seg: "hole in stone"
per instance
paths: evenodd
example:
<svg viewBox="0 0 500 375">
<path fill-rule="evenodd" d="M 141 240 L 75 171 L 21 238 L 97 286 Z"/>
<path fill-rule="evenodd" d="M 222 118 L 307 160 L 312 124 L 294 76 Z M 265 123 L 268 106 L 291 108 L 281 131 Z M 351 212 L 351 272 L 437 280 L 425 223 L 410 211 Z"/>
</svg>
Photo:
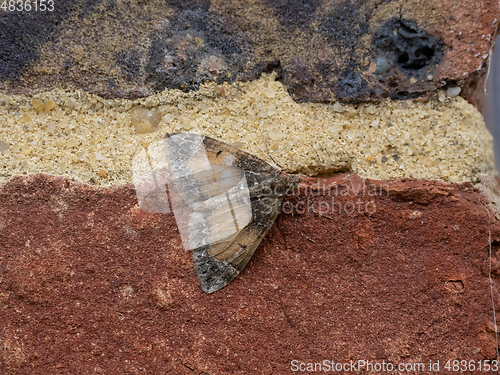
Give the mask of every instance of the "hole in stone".
<svg viewBox="0 0 500 375">
<path fill-rule="evenodd" d="M 415 56 L 418 57 L 424 56 L 426 57 L 430 60 L 434 55 L 434 51 L 433 49 L 426 46 L 419 48 L 415 51 Z"/>
<path fill-rule="evenodd" d="M 431 68 L 438 65 L 441 61 L 443 54 L 444 44 L 435 36 L 428 33 L 418 25 L 415 21 L 395 18 L 390 18 L 375 34 L 373 40 L 373 47 L 374 57 L 379 60 L 381 56 L 386 57 L 389 69 L 392 63 L 406 74 L 419 79 L 425 78 L 429 70 L 424 68 Z"/>
<path fill-rule="evenodd" d="M 403 64 L 408 62 L 409 60 L 409 56 L 407 52 L 403 52 L 400 56 L 399 54 L 398 61 L 398 63 Z"/>
<path fill-rule="evenodd" d="M 448 280 L 445 284 L 447 289 L 451 292 L 454 293 L 460 293 L 464 292 L 464 287 L 465 289 L 464 283 L 460 280 Z"/>
</svg>

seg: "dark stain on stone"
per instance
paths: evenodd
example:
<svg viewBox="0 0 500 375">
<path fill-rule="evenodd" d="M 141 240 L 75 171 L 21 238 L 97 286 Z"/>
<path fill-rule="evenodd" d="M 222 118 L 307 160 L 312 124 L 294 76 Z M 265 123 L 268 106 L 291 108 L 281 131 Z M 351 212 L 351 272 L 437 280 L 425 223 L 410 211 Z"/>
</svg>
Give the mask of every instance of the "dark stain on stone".
<svg viewBox="0 0 500 375">
<path fill-rule="evenodd" d="M 69 57 L 65 60 L 64 65 L 64 73 L 68 73 L 73 66 L 74 64 L 73 58 L 71 57 Z"/>
<path fill-rule="evenodd" d="M 318 71 L 322 77 L 324 77 L 331 74 L 332 73 L 334 69 L 334 65 L 331 63 L 323 62 L 316 65 L 317 72 Z"/>
<path fill-rule="evenodd" d="M 275 60 L 270 62 L 262 62 L 256 65 L 252 70 L 249 79 L 251 80 L 255 80 L 259 79 L 263 72 L 264 73 L 269 74 L 273 72 L 273 71 L 277 73 L 276 81 L 283 81 L 283 75 L 287 73 L 283 71 L 280 60 Z"/>
<path fill-rule="evenodd" d="M 303 26 L 310 22 L 317 7 L 321 4 L 322 0 L 266 0 L 267 4 L 273 9 L 279 20 L 280 24 L 288 28 L 294 28 L 298 26 Z"/>
<path fill-rule="evenodd" d="M 204 5 L 197 9 L 182 11 L 173 15 L 170 19 L 170 24 L 167 30 L 155 37 L 151 47 L 150 60 L 146 68 L 148 76 L 146 82 L 150 86 L 156 91 L 161 91 L 166 88 L 173 89 L 179 89 L 185 92 L 198 89 L 203 82 L 214 81 L 218 83 L 235 81 L 242 73 L 246 57 L 245 50 L 246 43 L 243 33 L 238 27 L 238 22 L 210 11 Z"/>
<path fill-rule="evenodd" d="M 134 50 L 126 50 L 128 51 L 123 51 L 118 54 L 117 59 L 117 63 L 121 70 L 122 74 L 125 79 L 133 82 L 138 77 L 140 76 L 140 58 L 138 53 Z"/>
<path fill-rule="evenodd" d="M 315 78 L 314 74 L 309 70 L 307 62 L 301 57 L 295 57 L 291 62 L 288 71 L 290 75 L 294 80 L 299 82 L 302 84 L 311 84 L 314 82 Z"/>
<path fill-rule="evenodd" d="M 366 81 L 357 73 L 351 70 L 351 71 L 348 70 L 339 77 L 338 85 L 335 91 L 337 97 L 345 99 L 350 98 L 354 98 L 362 92 L 367 91 L 368 85 Z"/>
<path fill-rule="evenodd" d="M 50 12 L 22 12 L 14 11 L 6 14 L 2 11 L 2 17 L 0 17 L 0 78 L 14 82 L 18 81 L 22 73 L 23 68 L 39 58 L 39 48 L 44 44 L 55 39 L 61 22 L 72 10 L 74 5 L 70 2 L 66 3 L 62 2 L 60 3 L 56 2 L 57 10 Z"/>
<path fill-rule="evenodd" d="M 96 11 L 96 7 L 101 4 L 102 0 L 85 0 L 83 3 L 79 16 L 80 18 L 84 18 L 93 13 Z M 108 7 L 113 4 L 107 4 Z"/>
<path fill-rule="evenodd" d="M 393 100 L 399 100 L 416 99 L 420 97 L 420 93 L 416 92 L 400 91 L 396 92 L 394 92 L 390 94 L 390 98 Z"/>
<path fill-rule="evenodd" d="M 392 66 L 403 72 L 408 77 L 413 77 L 419 79 L 424 79 L 426 74 L 441 62 L 443 55 L 443 49 L 444 45 L 435 37 L 419 27 L 414 21 L 395 18 L 390 18 L 374 35 L 372 44 L 374 57 L 378 59 L 386 59 L 388 66 L 386 71 L 390 72 Z"/>
<path fill-rule="evenodd" d="M 115 78 L 109 78 L 106 83 L 107 83 L 107 92 L 111 93 L 111 97 L 124 97 L 125 95 L 124 93 L 116 83 L 114 79 Z M 101 95 L 105 97 L 107 96 L 103 95 Z"/>
<path fill-rule="evenodd" d="M 339 0 L 328 4 L 323 0 L 269 0 L 237 6 L 231 1 L 213 2 L 206 0 L 167 0 L 157 3 L 153 11 L 162 14 L 161 18 L 149 16 L 150 6 L 143 0 L 133 5 L 112 0 L 56 1 L 57 12 L 2 12 L 0 19 L 0 86 L 8 92 L 46 91 L 56 87 L 85 90 L 111 97 L 118 95 L 142 97 L 164 89 L 196 90 L 204 81 L 218 82 L 257 79 L 261 73 L 275 70 L 292 97 L 297 101 L 330 102 L 339 100 L 353 103 L 378 100 L 388 97 L 395 99 L 409 99 L 424 96 L 454 79 L 463 89 L 465 97 L 483 71 L 476 71 L 476 53 L 487 53 L 491 43 L 475 43 L 482 36 L 474 33 L 466 38 L 453 39 L 449 33 L 469 30 L 471 22 L 486 34 L 494 33 L 493 18 L 499 7 L 487 0 L 474 4 L 463 1 L 463 14 L 473 14 L 477 10 L 477 16 L 452 19 L 450 11 L 433 24 L 434 36 L 423 30 L 422 14 L 415 14 L 415 20 L 402 19 L 397 6 L 382 9 L 388 0 L 369 2 L 358 0 Z M 82 43 L 78 33 L 97 26 L 98 21 L 110 16 L 109 25 L 123 18 L 122 27 L 131 28 L 130 20 L 138 19 L 132 26 L 135 39 L 128 48 L 106 44 Z M 103 54 L 96 49 L 109 49 L 113 57 L 106 68 L 87 69 L 83 62 L 71 56 L 75 43 L 82 47 L 89 58 Z M 52 52 L 61 57 L 52 73 L 50 60 L 40 61 L 40 49 L 48 45 L 52 51 L 43 57 L 49 59 Z M 81 27 L 68 29 L 69 33 L 59 34 L 60 22 L 75 20 Z M 299 28 L 302 34 L 297 45 L 291 45 L 289 33 Z M 151 48 L 144 54 L 141 43 L 144 38 L 151 40 Z M 273 32 L 277 42 L 269 45 L 266 38 L 260 37 Z M 435 69 L 441 62 L 445 52 L 451 64 Z M 119 71 L 120 76 L 112 85 L 107 81 Z M 103 37 L 108 38 L 114 31 L 102 30 Z M 450 40 L 454 40 L 455 50 L 450 49 Z M 476 45 L 473 54 L 470 44 Z"/>
<path fill-rule="evenodd" d="M 344 1 L 329 15 L 322 20 L 320 29 L 327 37 L 329 43 L 347 56 L 346 67 L 343 71 L 336 70 L 332 73 L 325 69 L 318 69 L 315 73 L 321 76 L 325 81 L 334 82 L 333 74 L 337 74 L 337 82 L 329 87 L 335 92 L 336 98 L 344 102 L 354 102 L 370 100 L 376 98 L 390 97 L 394 99 L 411 99 L 418 98 L 421 92 L 428 90 L 429 83 L 427 77 L 441 61 L 444 54 L 444 45 L 438 39 L 421 28 L 414 21 L 390 17 L 374 35 L 372 42 L 372 49 L 367 56 L 358 56 L 357 50 L 363 36 L 369 32 L 369 23 L 374 8 L 363 10 L 361 1 Z M 364 58 L 370 56 L 376 65 L 374 74 L 367 73 L 369 66 L 362 63 Z M 410 78 L 416 79 L 416 82 L 410 82 Z"/>
<path fill-rule="evenodd" d="M 362 60 L 361 56 L 357 56 L 356 50 L 360 43 L 361 37 L 369 32 L 369 22 L 373 9 L 368 7 L 363 11 L 360 10 L 363 4 L 363 1 L 345 1 L 340 4 L 328 15 L 321 20 L 319 30 L 326 35 L 329 44 L 333 46 L 347 57 L 345 64 L 346 68 L 342 71 L 335 69 L 324 64 L 318 67 L 317 73 L 326 81 L 334 83 L 328 89 L 334 91 L 337 99 L 346 102 L 355 102 L 362 98 L 372 97 L 375 93 L 375 89 L 362 77 L 362 73 L 365 68 L 358 65 L 358 61 Z M 338 78 L 334 77 L 336 74 Z"/>
<path fill-rule="evenodd" d="M 200 9 L 206 11 L 210 8 L 210 4 L 211 4 L 210 0 L 165 0 L 166 4 L 172 8 L 177 9 L 175 10 L 182 11 L 196 9 Z"/>
<path fill-rule="evenodd" d="M 360 11 L 360 7 L 364 4 L 360 1 L 355 2 L 345 1 L 335 8 L 333 12 L 322 20 L 320 30 L 326 34 L 329 43 L 338 47 L 346 52 L 350 52 L 353 57 L 354 50 L 359 43 L 360 38 L 369 31 L 369 25 L 368 21 L 371 17 L 371 13 L 365 13 Z"/>
</svg>

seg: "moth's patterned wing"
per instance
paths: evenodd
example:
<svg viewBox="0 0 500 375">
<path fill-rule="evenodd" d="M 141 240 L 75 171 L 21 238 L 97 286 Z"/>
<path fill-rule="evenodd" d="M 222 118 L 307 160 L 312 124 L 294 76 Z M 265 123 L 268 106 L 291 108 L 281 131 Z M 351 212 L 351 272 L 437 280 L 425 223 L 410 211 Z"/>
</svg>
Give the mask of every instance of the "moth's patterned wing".
<svg viewBox="0 0 500 375">
<path fill-rule="evenodd" d="M 249 224 L 235 235 L 226 241 L 221 241 L 210 245 L 197 248 L 193 250 L 193 258 L 196 274 L 203 290 L 207 293 L 212 293 L 222 288 L 231 282 L 240 272 L 244 268 L 271 227 L 278 215 L 283 196 L 269 200 L 265 205 L 258 200 L 252 200 L 252 210 L 254 218 Z"/>
<path fill-rule="evenodd" d="M 290 179 L 283 176 L 266 162 L 250 154 L 246 153 L 214 139 L 205 136 L 203 141 L 208 159 L 213 168 L 219 165 L 234 166 L 243 170 L 248 184 L 252 213 L 252 219 L 250 223 L 236 233 L 222 240 L 193 250 L 193 259 L 196 273 L 202 288 L 207 293 L 212 293 L 222 288 L 231 282 L 245 266 L 266 234 L 269 230 L 279 214 L 284 195 L 290 183 Z"/>
<path fill-rule="evenodd" d="M 249 190 L 244 171 L 230 163 L 211 163 L 212 157 L 203 143 L 204 137 L 196 134 L 186 133 L 170 135 L 166 140 L 167 157 L 169 168 L 169 178 L 168 182 L 171 204 L 183 242 L 184 248 L 190 250 L 225 239 L 238 232 L 248 224 L 252 218 Z"/>
<path fill-rule="evenodd" d="M 174 213 L 185 250 L 192 250 L 197 275 L 204 291 L 210 293 L 220 289 L 232 281 L 246 264 L 274 222 L 279 213 L 283 198 L 289 185 L 294 182 L 293 176 L 284 176 L 261 159 L 213 139 L 190 133 L 171 134 L 162 141 L 157 142 L 137 154 L 133 160 L 134 182 L 140 207 L 149 212 L 170 212 L 170 206 Z M 168 183 L 168 193 L 164 185 Z"/>
</svg>

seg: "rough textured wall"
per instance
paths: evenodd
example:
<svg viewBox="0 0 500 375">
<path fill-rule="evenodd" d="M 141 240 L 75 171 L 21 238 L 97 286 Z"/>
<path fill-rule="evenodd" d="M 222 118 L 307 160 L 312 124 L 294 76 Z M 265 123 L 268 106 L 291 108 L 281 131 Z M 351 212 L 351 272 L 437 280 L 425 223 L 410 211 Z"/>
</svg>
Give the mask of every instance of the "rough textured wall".
<svg viewBox="0 0 500 375">
<path fill-rule="evenodd" d="M 224 1 L 182 2 L 168 1 L 128 2 L 118 1 L 56 2 L 51 13 L 0 10 L 0 374 L 288 374 L 300 363 L 368 361 L 426 366 L 418 373 L 449 373 L 444 365 L 469 360 L 464 373 L 475 373 L 469 363 L 483 364 L 498 357 L 498 331 L 493 315 L 500 316 L 500 192 L 500 183 L 494 175 L 492 140 L 477 109 L 482 107 L 482 87 L 499 18 L 498 2 L 485 1 Z M 130 173 L 130 156 L 170 132 L 189 131 L 210 135 L 271 161 L 271 155 L 290 172 L 300 171 L 323 176 L 305 180 L 286 200 L 297 208 L 294 217 L 282 213 L 241 274 L 223 290 L 207 296 L 200 289 L 189 253 L 184 251 L 173 214 L 149 214 L 139 208 Z M 328 214 L 330 219 L 306 208 L 303 202 Z M 430 361 L 441 366 L 429 370 Z"/>
<path fill-rule="evenodd" d="M 144 2 L 94 1 L 56 2 L 53 12 L 3 12 L 0 22 L 1 88 L 10 92 L 34 92 L 58 87 L 90 91 L 108 97 L 143 97 L 164 89 L 195 90 L 204 82 L 213 81 L 220 83 L 254 79 L 264 72 L 276 70 L 293 98 L 302 101 L 332 102 L 338 99 L 349 102 L 373 100 L 389 97 L 396 99 L 417 98 L 443 86 L 460 84 L 465 90 L 476 82 L 485 69 L 490 47 L 498 25 L 498 4 L 487 0 L 473 1 L 359 1 L 295 1 L 155 1 Z"/>
</svg>

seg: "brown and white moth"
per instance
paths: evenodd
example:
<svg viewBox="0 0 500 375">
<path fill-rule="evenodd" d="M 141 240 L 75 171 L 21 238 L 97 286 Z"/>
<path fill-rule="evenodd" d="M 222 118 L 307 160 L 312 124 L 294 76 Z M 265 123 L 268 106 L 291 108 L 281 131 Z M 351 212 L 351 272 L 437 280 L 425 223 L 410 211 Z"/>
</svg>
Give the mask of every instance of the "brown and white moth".
<svg viewBox="0 0 500 375">
<path fill-rule="evenodd" d="M 263 160 L 215 139 L 191 133 L 170 134 L 163 140 L 138 153 L 133 160 L 134 181 L 140 207 L 149 212 L 174 212 L 185 250 L 191 250 L 196 274 L 203 290 L 207 293 L 212 293 L 229 284 L 245 266 L 272 225 L 280 212 L 284 196 L 289 188 L 300 180 L 297 176 L 289 175 L 275 169 Z"/>
</svg>

